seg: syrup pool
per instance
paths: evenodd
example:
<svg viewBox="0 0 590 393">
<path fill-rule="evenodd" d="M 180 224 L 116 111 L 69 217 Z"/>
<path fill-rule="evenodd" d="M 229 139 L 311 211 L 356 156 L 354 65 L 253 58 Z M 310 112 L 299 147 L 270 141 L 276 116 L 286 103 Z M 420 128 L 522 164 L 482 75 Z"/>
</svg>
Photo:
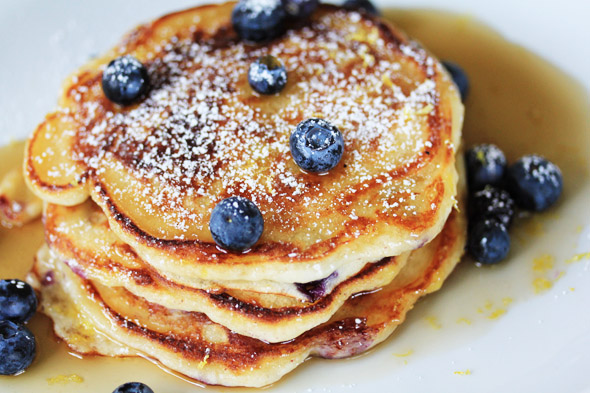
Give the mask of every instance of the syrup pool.
<svg viewBox="0 0 590 393">
<path fill-rule="evenodd" d="M 511 387 L 521 386 L 527 391 L 527 381 L 541 381 L 552 376 L 550 371 L 545 377 L 530 364 L 522 370 L 499 366 L 508 356 L 524 363 L 536 358 L 539 366 L 556 356 L 566 356 L 559 345 L 543 339 L 544 323 L 564 320 L 557 334 L 571 334 L 569 310 L 587 310 L 588 290 L 572 283 L 588 279 L 587 262 L 580 256 L 589 251 L 583 239 L 590 235 L 590 214 L 586 206 L 590 191 L 590 104 L 587 91 L 573 79 L 529 51 L 506 41 L 499 35 L 476 20 L 460 15 L 435 11 L 387 9 L 384 15 L 421 42 L 440 58 L 458 63 L 466 70 L 472 85 L 466 104 L 464 146 L 485 142 L 497 143 L 511 161 L 526 153 L 539 153 L 556 162 L 564 173 L 564 194 L 556 207 L 541 215 L 519 218 L 512 231 L 513 244 L 508 260 L 498 266 L 478 268 L 466 257 L 440 291 L 420 302 L 392 338 L 360 358 L 344 361 L 310 360 L 269 389 L 279 392 L 367 391 L 376 384 L 411 386 L 415 392 L 435 381 L 454 387 L 455 391 L 477 390 L 479 378 L 517 381 Z M 110 392 L 121 383 L 139 379 L 158 392 L 180 393 L 200 390 L 200 386 L 162 371 L 144 359 L 115 359 L 72 355 L 52 334 L 50 320 L 37 314 L 29 324 L 38 339 L 39 355 L 31 367 L 19 377 L 0 377 L 0 392 Z M 37 221 L 19 229 L 0 229 L 0 278 L 24 277 L 43 238 L 41 222 Z M 551 371 L 563 379 L 577 369 L 569 364 L 566 368 Z M 507 335 L 501 328 L 508 321 L 517 321 L 515 331 Z M 210 391 L 254 391 L 247 389 L 228 389 L 208 387 Z M 498 351 L 489 351 L 487 340 L 493 340 Z M 587 323 L 590 331 L 590 320 L 582 318 L 577 322 Z M 9 156 L 5 150 L 0 154 L 5 159 Z M 502 379 L 494 375 L 501 369 Z M 554 382 L 548 378 L 546 388 Z"/>
</svg>

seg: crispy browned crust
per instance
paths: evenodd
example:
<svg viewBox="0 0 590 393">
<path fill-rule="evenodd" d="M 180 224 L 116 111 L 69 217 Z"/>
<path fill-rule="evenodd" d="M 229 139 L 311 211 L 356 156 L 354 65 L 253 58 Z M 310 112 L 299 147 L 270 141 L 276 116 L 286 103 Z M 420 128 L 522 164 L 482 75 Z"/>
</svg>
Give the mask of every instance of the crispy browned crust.
<svg viewBox="0 0 590 393">
<path fill-rule="evenodd" d="M 46 237 L 48 245 L 62 255 L 66 255 L 77 263 L 73 264 L 65 262 L 77 275 L 85 279 L 89 278 L 84 269 L 96 265 L 106 266 L 108 270 L 129 277 L 138 285 L 152 288 L 155 292 L 164 287 L 170 288 L 187 293 L 194 293 L 206 297 L 216 307 L 234 313 L 242 314 L 253 320 L 270 323 L 296 319 L 303 316 L 316 313 L 331 306 L 334 301 L 351 286 L 363 281 L 370 282 L 371 278 L 377 276 L 386 265 L 396 264 L 399 257 L 390 257 L 374 263 L 369 263 L 357 274 L 336 286 L 330 293 L 312 302 L 301 302 L 297 306 L 268 308 L 258 305 L 255 300 L 247 301 L 241 299 L 234 294 L 220 288 L 202 289 L 194 288 L 171 281 L 165 278 L 149 265 L 144 263 L 134 250 L 128 245 L 120 242 L 110 245 L 118 250 L 119 254 L 124 255 L 142 266 L 141 268 L 131 268 L 113 260 L 100 257 L 94 250 L 81 248 L 72 238 L 59 234 L 56 230 L 60 225 L 58 221 L 62 210 L 73 210 L 77 207 L 60 207 L 56 205 L 48 204 L 45 211 L 44 218 Z M 103 225 L 108 228 L 108 222 L 104 221 Z"/>
<path fill-rule="evenodd" d="M 465 223 L 454 218 L 460 213 L 454 212 L 437 240 L 436 251 L 424 270 L 423 274 L 402 286 L 386 286 L 380 290 L 367 293 L 360 293 L 350 298 L 339 312 L 328 322 L 306 332 L 292 341 L 280 343 L 269 343 L 237 334 L 223 327 L 228 337 L 227 341 L 220 343 L 211 343 L 199 334 L 191 334 L 192 327 L 202 326 L 213 323 L 202 313 L 185 313 L 181 321 L 170 319 L 174 324 L 173 332 L 163 333 L 142 326 L 120 313 L 103 299 L 100 289 L 90 281 L 84 280 L 87 292 L 102 308 L 105 315 L 122 329 L 153 342 L 184 359 L 200 362 L 206 355 L 209 363 L 220 364 L 236 373 L 245 372 L 252 367 L 258 368 L 262 362 L 270 362 L 274 359 L 299 351 L 303 348 L 313 348 L 312 355 L 328 358 L 339 358 L 357 355 L 374 346 L 378 337 L 380 342 L 384 337 L 379 337 L 392 323 L 396 325 L 401 323 L 415 300 L 433 290 L 432 285 L 437 282 L 442 282 L 452 270 L 459 258 L 465 237 Z M 161 322 L 171 318 L 174 312 L 162 306 L 149 302 L 125 292 L 125 297 L 132 307 L 146 309 Z M 187 334 L 178 334 L 184 330 Z"/>
</svg>

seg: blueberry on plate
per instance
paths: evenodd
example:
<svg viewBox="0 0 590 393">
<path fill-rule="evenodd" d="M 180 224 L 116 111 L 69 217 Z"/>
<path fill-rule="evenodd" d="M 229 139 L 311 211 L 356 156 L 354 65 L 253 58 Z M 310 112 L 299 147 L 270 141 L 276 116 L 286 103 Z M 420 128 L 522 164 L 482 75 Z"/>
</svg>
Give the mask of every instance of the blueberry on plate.
<svg viewBox="0 0 590 393">
<path fill-rule="evenodd" d="M 526 155 L 508 168 L 507 172 L 506 181 L 508 190 L 516 202 L 518 206 L 526 210 L 535 211 L 542 211 L 548 208 L 556 202 L 561 194 L 563 187 L 562 173 L 556 165 L 541 156 L 535 155 Z"/>
<path fill-rule="evenodd" d="M 233 196 L 223 200 L 216 205 L 212 212 L 209 225 L 210 231 L 215 242 L 223 248 L 232 251 L 243 251 L 252 247 L 259 239 L 263 231 L 264 223 L 262 215 L 259 209 L 253 202 L 246 198 L 237 196 Z"/>
<path fill-rule="evenodd" d="M 109 63 L 103 73 L 102 80 L 102 86 L 105 96 L 111 101 L 120 105 L 129 105 L 141 98 L 147 91 L 149 87 L 149 78 L 147 70 L 143 64 L 138 60 L 130 55 L 126 55 L 115 59 Z"/>
<path fill-rule="evenodd" d="M 281 0 L 240 0 L 233 9 L 231 17 L 233 27 L 242 40 L 256 42 L 263 42 L 268 41 L 277 37 L 283 33 L 285 29 L 285 21 L 287 13 Z"/>
<path fill-rule="evenodd" d="M 442 61 L 442 63 L 447 70 L 451 76 L 460 93 L 462 101 L 466 100 L 469 90 L 469 80 L 464 70 L 460 66 L 455 63 L 448 61 Z"/>
<path fill-rule="evenodd" d="M 146 385 L 142 383 L 138 382 L 130 382 L 123 384 L 116 388 L 113 392 L 114 393 L 154 393 L 152 389 Z"/>
<path fill-rule="evenodd" d="M 482 189 L 486 185 L 501 186 L 507 165 L 505 155 L 498 147 L 492 144 L 481 144 L 473 147 L 465 153 L 467 173 L 467 179 L 469 188 L 472 192 Z"/>
<path fill-rule="evenodd" d="M 475 260 L 483 264 L 494 264 L 503 260 L 507 255 L 510 248 L 510 237 L 505 226 L 497 220 L 489 219 L 484 219 L 477 222 L 470 228 L 468 236 L 468 251 Z"/>
<path fill-rule="evenodd" d="M 290 137 L 290 149 L 295 163 L 302 169 L 309 172 L 320 173 L 327 172 L 333 168 L 338 164 L 342 157 L 344 149 L 344 142 L 342 134 L 337 127 L 325 120 L 316 118 L 312 118 L 303 121 L 297 125 Z"/>
<path fill-rule="evenodd" d="M 359 11 L 363 11 L 369 14 L 378 16 L 382 14 L 381 13 L 370 0 L 347 0 L 343 3 L 343 7 L 347 9 L 355 10 Z"/>
<path fill-rule="evenodd" d="M 15 279 L 10 280 L 0 280 L 0 321 L 8 320 L 17 323 L 25 323 L 33 316 L 37 308 L 37 297 L 32 287 L 25 282 Z"/>
<path fill-rule="evenodd" d="M 14 375 L 22 372 L 29 367 L 35 357 L 36 349 L 36 344 L 35 339 L 31 331 L 24 326 L 16 324 L 10 321 L 0 321 L 0 375 Z"/>
<path fill-rule="evenodd" d="M 271 55 L 266 55 L 259 58 L 250 65 L 248 73 L 248 80 L 251 87 L 258 93 L 268 95 L 275 94 L 281 91 L 285 86 L 287 82 L 287 73 L 283 64 L 275 57 Z"/>
<path fill-rule="evenodd" d="M 474 193 L 471 197 L 469 202 L 470 222 L 480 221 L 484 219 L 495 219 L 509 228 L 512 223 L 515 213 L 515 202 L 507 191 L 488 185 L 485 188 Z"/>
<path fill-rule="evenodd" d="M 283 6 L 285 10 L 289 17 L 296 19 L 304 19 L 309 17 L 315 10 L 319 4 L 319 0 L 282 0 Z"/>
</svg>

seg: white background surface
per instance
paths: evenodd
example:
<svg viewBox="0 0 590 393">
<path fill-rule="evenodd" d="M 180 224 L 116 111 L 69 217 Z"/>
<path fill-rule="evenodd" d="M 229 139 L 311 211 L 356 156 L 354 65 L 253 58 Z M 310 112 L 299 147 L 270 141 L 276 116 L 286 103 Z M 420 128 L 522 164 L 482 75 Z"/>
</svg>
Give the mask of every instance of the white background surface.
<svg viewBox="0 0 590 393">
<path fill-rule="evenodd" d="M 540 254 L 550 252 L 565 270 L 563 262 L 574 254 L 590 251 L 590 188 L 587 183 L 584 190 L 559 209 L 558 217 L 545 222 L 545 234 L 523 250 L 508 268 L 483 271 L 468 267 L 460 269 L 445 286 L 444 290 L 419 304 L 406 326 L 400 329 L 395 338 L 368 355 L 352 361 L 312 361 L 269 390 L 280 392 L 590 392 L 590 260 L 568 265 L 565 276 L 548 292 L 535 297 L 530 288 L 530 261 Z M 61 81 L 91 56 L 103 52 L 117 42 L 121 35 L 137 24 L 171 11 L 194 5 L 195 1 L 180 0 L 158 1 L 68 1 L 60 0 L 44 1 L 0 0 L 0 144 L 26 136 L 55 105 Z M 503 1 L 484 2 L 448 1 L 396 1 L 379 5 L 438 8 L 474 15 L 501 32 L 509 39 L 539 54 L 590 87 L 590 1 Z M 505 315 L 494 321 L 478 318 L 475 310 L 489 300 L 498 305 L 507 295 L 515 299 Z M 111 393 L 112 387 L 88 390 L 81 386 L 66 386 L 63 392 L 86 391 Z M 435 314 L 444 328 L 437 330 L 425 323 L 422 317 Z M 456 319 L 465 315 L 466 310 L 472 310 L 474 322 L 471 326 L 458 325 Z M 172 391 L 180 393 L 200 389 L 186 385 Z M 471 370 L 472 375 L 457 375 L 454 371 L 462 371 Z M 152 374 L 160 372 L 147 366 L 146 372 Z M 412 350 L 409 357 L 394 356 Z M 144 376 L 128 376 L 136 381 Z"/>
</svg>

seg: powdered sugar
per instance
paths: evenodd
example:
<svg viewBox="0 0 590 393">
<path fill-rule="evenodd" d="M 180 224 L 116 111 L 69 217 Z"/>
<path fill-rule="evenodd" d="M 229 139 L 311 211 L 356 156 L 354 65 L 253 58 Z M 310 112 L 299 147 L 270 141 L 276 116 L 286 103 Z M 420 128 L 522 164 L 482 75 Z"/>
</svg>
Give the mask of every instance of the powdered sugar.
<svg viewBox="0 0 590 393">
<path fill-rule="evenodd" d="M 228 195 L 244 195 L 256 203 L 264 214 L 287 212 L 290 206 L 305 204 L 310 213 L 331 198 L 342 201 L 378 178 L 383 200 L 366 202 L 378 210 L 397 209 L 389 199 L 393 195 L 405 195 L 397 204 L 404 204 L 403 214 L 416 214 L 414 182 L 395 184 L 390 172 L 409 163 L 426 148 L 432 147 L 426 123 L 430 112 L 436 108 L 439 93 L 433 79 L 409 80 L 403 73 L 408 69 L 423 69 L 422 74 L 430 77 L 435 74 L 435 61 L 423 50 L 412 43 L 400 45 L 405 64 L 401 64 L 394 43 L 384 40 L 373 22 L 361 19 L 358 13 L 340 12 L 326 15 L 312 25 L 288 32 L 283 39 L 266 46 L 252 47 L 239 42 L 221 45 L 213 39 L 197 41 L 173 39 L 145 57 L 153 87 L 144 101 L 133 107 L 120 110 L 110 110 L 91 100 L 80 99 L 81 110 L 74 114 L 76 123 L 81 124 L 76 158 L 83 163 L 98 177 L 108 169 L 130 174 L 128 190 L 118 190 L 128 198 L 130 189 L 143 191 L 134 197 L 145 213 L 158 212 L 166 223 L 184 233 L 196 222 L 202 227 L 207 224 L 202 221 L 217 201 Z M 325 118 L 342 130 L 345 141 L 345 155 L 342 162 L 346 170 L 335 175 L 331 184 L 311 179 L 291 162 L 288 139 L 297 122 L 310 117 Z M 265 54 L 276 56 L 285 64 L 289 78 L 288 86 L 279 95 L 260 98 L 253 93 L 247 82 L 247 72 L 252 61 Z M 285 230 L 302 225 L 298 217 L 284 223 Z M 89 88 L 80 85 L 74 95 L 84 97 Z M 359 36 L 357 23 L 370 33 Z M 352 212 L 350 217 L 358 218 L 359 212 Z"/>
</svg>

